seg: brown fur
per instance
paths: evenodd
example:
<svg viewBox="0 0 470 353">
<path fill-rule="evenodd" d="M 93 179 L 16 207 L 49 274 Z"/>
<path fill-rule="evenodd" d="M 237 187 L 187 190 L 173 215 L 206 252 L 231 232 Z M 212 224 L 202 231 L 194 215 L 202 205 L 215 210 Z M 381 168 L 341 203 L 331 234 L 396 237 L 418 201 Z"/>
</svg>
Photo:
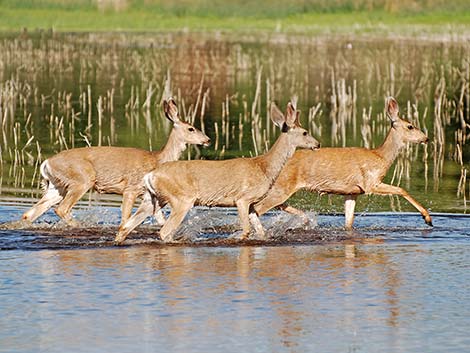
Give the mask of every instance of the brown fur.
<svg viewBox="0 0 470 353">
<path fill-rule="evenodd" d="M 152 213 L 152 199 L 157 199 L 161 206 L 169 203 L 172 209 L 170 217 L 160 231 L 161 238 L 165 241 L 172 241 L 174 233 L 181 223 L 189 209 L 195 205 L 216 206 L 237 206 L 243 232 L 242 237 L 247 237 L 250 232 L 250 217 L 255 216 L 249 214 L 250 205 L 258 201 L 266 194 L 287 161 L 292 156 L 296 147 L 311 148 L 319 148 L 319 143 L 298 125 L 298 114 L 293 105 L 289 103 L 285 117 L 273 104 L 271 111 L 271 119 L 280 128 L 286 123 L 289 127 L 286 132 L 282 133 L 271 149 L 264 155 L 253 158 L 239 158 L 222 161 L 182 161 L 167 163 L 144 177 L 148 191 L 139 209 L 120 229 L 116 239 L 116 243 L 122 243 L 128 234 L 148 216 Z M 257 230 L 261 234 L 259 226 Z"/>
<path fill-rule="evenodd" d="M 287 164 L 265 198 L 254 206 L 256 212 L 261 215 L 270 209 L 279 205 L 288 212 L 302 215 L 302 212 L 289 206 L 282 205 L 292 194 L 301 189 L 307 189 L 314 192 L 345 195 L 346 228 L 352 228 L 354 217 L 354 207 L 357 196 L 361 194 L 390 194 L 401 195 L 420 211 L 427 224 L 432 225 L 432 220 L 427 210 L 415 200 L 402 188 L 382 183 L 384 177 L 401 149 L 407 143 L 425 143 L 429 140 L 426 135 L 406 121 L 398 118 L 398 105 L 393 98 L 389 98 L 387 104 L 387 112 L 392 122 L 392 126 L 383 144 L 378 148 L 371 150 L 364 148 L 325 148 L 315 151 L 297 151 Z"/>
<path fill-rule="evenodd" d="M 23 215 L 23 219 L 32 222 L 57 203 L 56 214 L 69 223 L 73 224 L 70 214 L 71 209 L 78 200 L 91 188 L 100 193 L 110 193 L 123 195 L 121 224 L 129 218 L 135 199 L 143 193 L 143 176 L 163 163 L 169 161 L 177 160 L 185 149 L 187 144 L 208 144 L 210 140 L 207 136 L 189 124 L 181 121 L 174 101 L 171 99 L 164 102 L 164 110 L 167 117 L 174 123 L 174 127 L 164 148 L 160 151 L 153 152 L 135 148 L 117 147 L 91 147 L 79 148 L 63 151 L 47 159 L 41 166 L 41 172 L 44 179 L 45 193 L 41 200 Z"/>
</svg>

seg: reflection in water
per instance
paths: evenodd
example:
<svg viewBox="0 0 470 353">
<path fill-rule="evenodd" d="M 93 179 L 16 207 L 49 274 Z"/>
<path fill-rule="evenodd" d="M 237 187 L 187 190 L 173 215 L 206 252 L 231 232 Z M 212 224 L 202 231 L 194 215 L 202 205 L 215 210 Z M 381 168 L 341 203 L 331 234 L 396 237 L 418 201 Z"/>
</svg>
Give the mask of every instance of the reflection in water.
<svg viewBox="0 0 470 353">
<path fill-rule="evenodd" d="M 35 346 L 49 352 L 58 351 L 57 347 L 67 347 L 71 352 L 93 347 L 102 351 L 154 351 L 150 347 L 180 351 L 234 351 L 242 348 L 247 351 L 376 351 L 384 347 L 394 351 L 412 352 L 433 351 L 424 348 L 441 347 L 443 336 L 461 334 L 459 327 L 469 327 L 468 306 L 461 306 L 468 290 L 468 249 L 448 243 L 414 244 L 386 242 L 374 238 L 335 244 L 311 246 L 257 247 L 226 248 L 146 247 L 28 252 L 18 251 L 0 252 L 0 277 L 3 283 L 0 292 L 0 333 L 3 349 L 35 350 Z M 462 341 L 456 340 L 450 343 L 453 348 L 461 347 Z M 439 292 L 439 302 L 430 302 L 426 297 L 435 299 Z M 420 349 L 416 346 L 416 342 L 424 342 Z M 437 331 L 443 331 L 441 336 L 433 334 Z M 451 263 L 460 263 L 455 269 Z"/>
</svg>

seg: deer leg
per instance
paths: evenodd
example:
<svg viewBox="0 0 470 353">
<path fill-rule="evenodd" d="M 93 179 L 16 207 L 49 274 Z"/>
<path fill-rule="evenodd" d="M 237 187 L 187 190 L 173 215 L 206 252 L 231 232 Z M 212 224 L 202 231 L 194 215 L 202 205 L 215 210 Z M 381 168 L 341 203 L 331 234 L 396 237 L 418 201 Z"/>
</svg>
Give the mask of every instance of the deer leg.
<svg viewBox="0 0 470 353">
<path fill-rule="evenodd" d="M 354 219 L 354 213 L 357 196 L 358 195 L 345 195 L 345 227 L 347 230 L 351 230 L 353 225 Z"/>
<path fill-rule="evenodd" d="M 403 197 L 415 207 L 421 214 L 425 221 L 426 225 L 432 226 L 432 219 L 428 211 L 418 202 L 410 195 L 409 195 L 407 191 L 399 187 L 381 183 L 371 190 L 372 193 L 384 195 L 398 195 Z"/>
<path fill-rule="evenodd" d="M 76 226 L 76 223 L 71 217 L 70 213 L 71 209 L 82 196 L 92 187 L 92 182 L 87 184 L 82 184 L 70 186 L 65 196 L 58 206 L 55 211 L 58 216 L 67 223 L 72 226 Z"/>
<path fill-rule="evenodd" d="M 166 220 L 166 219 L 163 213 L 162 208 L 156 198 L 154 198 L 154 211 L 153 215 L 158 225 L 162 226 L 165 224 Z"/>
<path fill-rule="evenodd" d="M 287 205 L 283 204 L 279 206 L 280 209 L 288 213 L 298 216 L 302 218 L 305 225 L 307 225 L 309 224 L 309 220 L 305 212 L 301 210 Z"/>
<path fill-rule="evenodd" d="M 185 200 L 183 201 L 179 201 L 171 204 L 171 208 L 172 208 L 170 216 L 162 227 L 160 231 L 160 235 L 161 239 L 165 242 L 169 242 L 173 241 L 173 235 L 184 219 L 189 210 L 194 206 L 194 200 Z"/>
<path fill-rule="evenodd" d="M 150 193 L 152 205 L 153 205 L 153 216 L 155 219 L 158 225 L 162 226 L 165 224 L 166 220 L 162 211 L 162 209 L 166 204 L 166 203 L 162 205 L 154 194 Z"/>
<path fill-rule="evenodd" d="M 268 193 L 266 197 L 255 205 L 254 208 L 259 217 L 274 207 L 278 206 L 282 204 L 297 190 L 293 189 L 293 190 L 285 188 L 277 187 L 276 183 Z"/>
<path fill-rule="evenodd" d="M 301 210 L 285 204 L 282 204 L 278 207 L 282 210 L 288 213 L 290 213 L 298 216 L 305 217 L 306 217 L 304 212 Z"/>
<path fill-rule="evenodd" d="M 257 236 L 264 238 L 266 238 L 266 235 L 263 227 L 259 219 L 259 218 L 255 212 L 251 212 L 250 214 L 249 212 L 249 220 L 251 224 L 254 229 Z"/>
<path fill-rule="evenodd" d="M 53 206 L 63 200 L 63 198 L 53 184 L 49 182 L 48 188 L 42 198 L 30 209 L 22 215 L 22 219 L 26 221 L 33 222 Z"/>
<path fill-rule="evenodd" d="M 239 200 L 236 204 L 238 211 L 239 218 L 242 229 L 242 232 L 241 239 L 245 239 L 249 236 L 251 228 L 250 224 L 249 209 L 249 203 L 245 200 Z"/>
<path fill-rule="evenodd" d="M 121 219 L 120 226 L 122 226 L 129 218 L 132 212 L 132 209 L 134 204 L 137 197 L 137 193 L 133 192 L 124 192 L 123 194 L 123 198 L 121 208 Z"/>
<path fill-rule="evenodd" d="M 140 205 L 135 214 L 131 217 L 126 220 L 126 222 L 121 224 L 119 228 L 118 234 L 116 236 L 114 241 L 116 245 L 122 244 L 126 238 L 128 234 L 144 221 L 147 217 L 151 216 L 154 210 L 154 204 L 152 201 L 152 197 L 149 192 L 146 192 Z"/>
</svg>

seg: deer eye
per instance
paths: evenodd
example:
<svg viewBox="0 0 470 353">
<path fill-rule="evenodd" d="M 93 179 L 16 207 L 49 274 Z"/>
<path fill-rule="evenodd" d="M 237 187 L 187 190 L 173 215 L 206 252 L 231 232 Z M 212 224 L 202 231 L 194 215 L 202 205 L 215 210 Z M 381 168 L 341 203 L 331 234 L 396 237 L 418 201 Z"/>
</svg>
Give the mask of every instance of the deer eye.
<svg viewBox="0 0 470 353">
<path fill-rule="evenodd" d="M 411 130 L 415 129 L 414 128 L 412 125 L 408 125 L 408 129 Z"/>
<path fill-rule="evenodd" d="M 303 133 L 303 136 L 307 136 L 308 134 L 305 130 Z"/>
<path fill-rule="evenodd" d="M 190 132 L 194 132 L 196 130 L 192 127 L 190 127 L 188 129 Z"/>
</svg>

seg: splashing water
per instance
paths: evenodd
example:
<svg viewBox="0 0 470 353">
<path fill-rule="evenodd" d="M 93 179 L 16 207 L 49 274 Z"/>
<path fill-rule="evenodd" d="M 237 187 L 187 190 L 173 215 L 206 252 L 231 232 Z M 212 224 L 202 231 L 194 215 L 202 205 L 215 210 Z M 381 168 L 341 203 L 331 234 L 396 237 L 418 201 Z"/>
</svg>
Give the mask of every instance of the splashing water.
<svg viewBox="0 0 470 353">
<path fill-rule="evenodd" d="M 468 222 L 469 216 L 463 215 L 433 214 L 436 218 L 434 229 L 424 225 L 418 213 L 386 213 L 362 214 L 358 216 L 353 231 L 347 231 L 343 229 L 344 216 L 319 215 L 314 212 L 306 213 L 307 224 L 304 218 L 281 211 L 272 211 L 261 217 L 261 222 L 266 232 L 266 238 L 260 239 L 253 235 L 247 240 L 240 239 L 241 233 L 237 210 L 233 208 L 217 208 L 195 207 L 188 214 L 175 236 L 176 243 L 171 245 L 188 246 L 228 246 L 302 244 L 321 242 L 334 242 L 346 240 L 375 239 L 424 239 L 456 237 L 468 237 L 470 233 Z M 19 221 L 24 209 L 7 206 L 0 206 L 1 214 L 0 223 L 0 249 L 29 249 L 95 247 L 112 246 L 120 220 L 120 209 L 115 207 L 105 207 L 75 210 L 74 215 L 80 227 L 70 227 L 58 218 L 53 212 L 49 212 L 33 224 Z M 158 233 L 159 226 L 150 218 L 129 235 L 125 245 L 140 245 L 169 246 L 160 240 Z M 166 218 L 170 209 L 165 209 Z"/>
</svg>

